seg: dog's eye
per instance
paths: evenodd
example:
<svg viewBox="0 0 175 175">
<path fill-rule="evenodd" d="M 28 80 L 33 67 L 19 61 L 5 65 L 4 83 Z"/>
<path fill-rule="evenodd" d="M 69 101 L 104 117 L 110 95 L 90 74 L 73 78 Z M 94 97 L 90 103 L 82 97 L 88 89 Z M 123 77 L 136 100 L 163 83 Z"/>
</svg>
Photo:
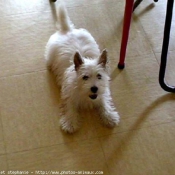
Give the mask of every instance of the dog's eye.
<svg viewBox="0 0 175 175">
<path fill-rule="evenodd" d="M 100 79 L 103 77 L 99 74 L 97 74 L 97 78 Z"/>
<path fill-rule="evenodd" d="M 83 80 L 88 80 L 89 77 L 86 75 L 84 77 L 83 75 Z"/>
</svg>

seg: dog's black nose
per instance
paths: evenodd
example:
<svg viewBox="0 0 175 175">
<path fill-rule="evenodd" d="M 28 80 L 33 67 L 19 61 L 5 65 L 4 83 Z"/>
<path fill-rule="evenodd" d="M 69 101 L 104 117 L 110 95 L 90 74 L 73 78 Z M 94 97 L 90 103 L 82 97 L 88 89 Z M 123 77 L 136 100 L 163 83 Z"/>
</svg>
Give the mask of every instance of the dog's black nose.
<svg viewBox="0 0 175 175">
<path fill-rule="evenodd" d="M 92 86 L 94 87 L 91 87 L 91 91 L 94 93 L 95 93 L 99 90 L 98 89 L 96 86 Z"/>
</svg>

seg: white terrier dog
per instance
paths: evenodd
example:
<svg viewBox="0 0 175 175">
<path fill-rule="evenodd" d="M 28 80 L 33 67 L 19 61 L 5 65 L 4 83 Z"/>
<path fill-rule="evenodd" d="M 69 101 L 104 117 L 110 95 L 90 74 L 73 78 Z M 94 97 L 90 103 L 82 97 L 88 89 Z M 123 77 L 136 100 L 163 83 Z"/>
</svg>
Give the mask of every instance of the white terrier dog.
<svg viewBox="0 0 175 175">
<path fill-rule="evenodd" d="M 85 109 L 96 109 L 99 113 L 99 115 L 104 124 L 109 127 L 114 127 L 119 121 L 119 116 L 114 107 L 110 93 L 109 84 L 109 79 L 107 61 L 107 51 L 103 50 L 101 54 L 98 46 L 95 40 L 87 30 L 83 29 L 75 29 L 68 16 L 65 8 L 62 4 L 58 9 L 59 25 L 59 30 L 54 34 L 50 38 L 47 44 L 46 49 L 46 55 L 47 64 L 54 73 L 56 75 L 57 83 L 61 88 L 61 92 L 62 110 L 61 117 L 60 121 L 61 127 L 65 132 L 71 133 L 75 132 L 80 126 L 80 120 L 79 111 Z"/>
</svg>

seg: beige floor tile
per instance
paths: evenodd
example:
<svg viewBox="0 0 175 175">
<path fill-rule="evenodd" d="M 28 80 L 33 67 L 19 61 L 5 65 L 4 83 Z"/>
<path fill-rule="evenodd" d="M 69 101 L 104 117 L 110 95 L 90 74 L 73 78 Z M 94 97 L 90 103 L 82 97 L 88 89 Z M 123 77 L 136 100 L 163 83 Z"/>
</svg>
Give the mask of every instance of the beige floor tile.
<svg viewBox="0 0 175 175">
<path fill-rule="evenodd" d="M 58 100 L 49 97 L 53 95 L 49 86 L 47 83 L 47 74 L 44 72 L 40 72 L 36 73 L 28 74 L 21 76 L 16 76 L 5 78 L 0 79 L 1 99 L 0 103 L 1 107 L 2 121 L 3 123 L 4 135 L 7 147 L 7 152 L 11 152 L 30 149 L 35 148 L 39 146 L 43 146 L 52 145 L 58 142 L 58 132 L 56 122 L 57 124 L 57 119 L 56 115 L 57 110 Z M 55 96 L 60 95 L 55 91 Z M 53 113 L 49 112 L 53 110 Z"/>
<path fill-rule="evenodd" d="M 160 1 L 154 4 L 152 0 L 147 0 L 149 1 L 143 1 L 136 11 L 135 10 L 135 15 L 134 15 L 137 20 L 138 18 L 141 23 L 152 47 L 155 52 L 161 52 L 162 47 L 163 35 L 165 19 L 166 7 L 167 1 Z M 175 48 L 174 39 L 175 41 L 175 36 L 174 32 L 171 32 L 170 46 L 170 50 L 174 50 Z M 175 23 L 173 19 L 172 22 L 172 30 L 175 26 Z M 175 11 L 174 12 L 175 14 Z"/>
<path fill-rule="evenodd" d="M 0 17 L 3 25 L 1 25 L 0 30 L 1 30 L 0 37 L 1 42 L 0 46 L 0 53 L 1 59 L 0 68 L 1 66 L 0 73 L 0 77 L 8 76 L 13 75 L 25 73 L 46 69 L 45 65 L 44 56 L 45 46 L 48 39 L 50 35 L 54 32 L 55 28 L 53 26 L 54 23 L 52 18 L 52 14 L 47 12 L 42 12 L 43 16 L 38 11 L 36 13 L 12 16 Z M 41 16 L 39 19 L 38 16 Z"/>
<path fill-rule="evenodd" d="M 166 124 L 160 125 L 149 128 L 141 129 L 123 133 L 102 137 L 101 140 L 102 145 L 110 173 L 115 174 L 120 174 L 131 175 L 129 174 L 138 175 L 142 174 L 145 175 L 149 174 L 152 175 L 164 175 L 173 174 L 174 170 L 172 163 L 172 155 L 170 155 L 174 152 L 172 149 L 172 145 L 174 145 L 174 123 L 168 123 Z"/>
<path fill-rule="evenodd" d="M 144 93 L 145 88 L 147 88 L 148 91 L 150 88 L 151 87 L 147 85 L 154 85 L 153 86 L 158 84 L 157 82 L 159 69 L 159 65 L 154 54 L 149 54 L 145 55 L 132 57 L 127 57 L 126 60 L 126 65 L 125 69 L 121 70 L 119 70 L 116 66 L 116 65 L 111 64 L 111 76 L 112 82 L 111 80 L 111 85 L 117 93 L 121 93 L 122 91 L 127 92 L 134 92 L 135 90 L 135 94 L 137 94 L 135 88 L 141 87 L 140 88 L 140 92 Z"/>
<path fill-rule="evenodd" d="M 6 1 L 2 0 L 1 2 L 0 0 L 0 7 L 1 15 L 4 16 L 9 16 L 20 15 L 28 13 L 32 13 L 39 12 L 49 11 L 50 9 L 49 0 L 35 0 L 30 1 L 24 0 L 12 0 Z"/>
<path fill-rule="evenodd" d="M 86 117 L 86 113 L 84 117 L 86 119 L 82 127 L 78 133 L 73 136 L 71 136 L 60 131 L 59 122 L 59 98 L 60 100 L 59 90 L 56 85 L 53 77 L 46 71 L 43 72 L 39 72 L 5 78 L 0 78 L 0 90 L 2 94 L 0 103 L 2 116 L 2 120 L 4 129 L 4 135 L 7 146 L 7 152 L 12 152 L 26 150 L 66 142 L 77 140 L 88 139 L 93 137 L 97 137 L 95 131 L 95 127 L 92 123 L 91 117 Z"/>
<path fill-rule="evenodd" d="M 174 163 L 174 156 L 175 152 L 174 148 L 175 140 L 174 142 L 175 134 L 174 130 L 175 126 L 175 123 L 173 122 L 163 125 L 157 126 L 153 128 L 153 134 L 152 132 L 153 139 L 155 143 L 156 151 L 157 152 L 161 168 L 162 167 L 164 167 L 164 172 L 167 172 L 167 174 L 174 174 L 175 170 Z"/>
<path fill-rule="evenodd" d="M 7 166 L 7 159 L 5 155 L 1 156 L 0 157 L 0 173 L 2 171 L 3 173 L 3 171 L 7 172 L 8 167 Z"/>
<path fill-rule="evenodd" d="M 62 144 L 55 146 L 33 150 L 30 151 L 13 154 L 8 155 L 8 157 L 9 169 L 14 170 L 24 170 L 33 171 L 37 170 L 44 171 L 48 170 L 59 171 L 103 171 L 104 174 L 108 174 L 107 166 L 106 165 L 103 152 L 100 145 L 99 141 L 95 139 L 86 141 L 78 142 L 74 142 L 67 144 Z"/>
</svg>

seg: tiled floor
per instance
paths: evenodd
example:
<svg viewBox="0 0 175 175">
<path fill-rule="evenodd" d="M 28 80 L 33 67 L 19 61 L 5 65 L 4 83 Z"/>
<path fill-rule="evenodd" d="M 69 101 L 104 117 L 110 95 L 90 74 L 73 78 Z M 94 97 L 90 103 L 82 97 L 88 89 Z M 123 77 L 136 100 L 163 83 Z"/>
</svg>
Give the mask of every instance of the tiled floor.
<svg viewBox="0 0 175 175">
<path fill-rule="evenodd" d="M 4 170 L 7 175 L 10 170 L 29 171 L 30 174 L 36 174 L 40 171 L 46 172 L 46 170 L 57 171 L 85 171 L 86 174 L 91 171 L 100 171 L 107 175 L 175 175 L 175 169 L 175 95 L 166 92 L 161 89 L 158 83 L 158 75 L 166 5 L 166 1 L 160 1 L 154 5 L 151 0 L 144 1 L 134 13 L 131 28 L 126 60 L 126 69 L 122 71 L 117 70 L 117 64 L 119 56 L 124 6 L 125 0 L 98 0 L 94 1 L 84 0 L 64 0 L 71 19 L 77 28 L 82 27 L 88 29 L 95 38 L 99 44 L 101 49 L 107 48 L 109 52 L 111 71 L 111 89 L 114 102 L 121 117 L 121 122 L 118 127 L 111 129 L 106 128 L 100 124 L 96 114 L 89 112 L 84 114 L 84 122 L 80 131 L 72 135 L 65 134 L 60 130 L 59 123 L 59 108 L 60 92 L 56 85 L 54 76 L 46 68 L 44 60 L 44 54 L 45 46 L 49 37 L 55 30 L 55 9 L 59 2 L 50 4 L 48 0 L 0 0 L 0 64 L 0 172 Z M 168 83 L 175 85 L 175 33 L 172 31 L 171 36 L 168 66 L 167 68 L 166 79 Z M 174 20 L 171 28 L 175 28 Z"/>
</svg>

